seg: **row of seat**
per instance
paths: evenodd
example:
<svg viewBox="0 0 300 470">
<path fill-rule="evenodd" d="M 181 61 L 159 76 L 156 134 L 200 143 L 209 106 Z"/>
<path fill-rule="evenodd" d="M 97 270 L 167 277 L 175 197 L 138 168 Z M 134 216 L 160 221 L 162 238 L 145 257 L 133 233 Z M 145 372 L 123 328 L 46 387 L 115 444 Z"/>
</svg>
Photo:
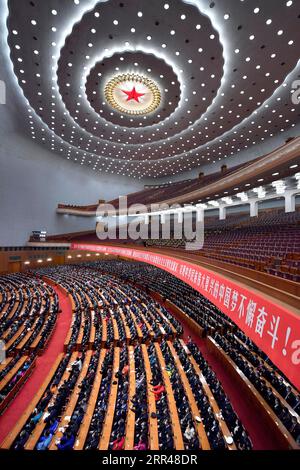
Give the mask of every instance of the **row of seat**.
<svg viewBox="0 0 300 470">
<path fill-rule="evenodd" d="M 3 345 L 5 359 L 0 368 L 0 413 L 2 413 L 34 370 L 37 356 L 45 350 L 54 330 L 59 310 L 57 293 L 43 281 L 36 279 L 28 274 L 19 274 L 0 276 L 0 339 Z"/>
<path fill-rule="evenodd" d="M 298 391 L 259 348 L 232 322 L 223 320 L 225 316 L 205 298 L 177 278 L 152 266 L 124 261 L 112 262 L 107 261 L 97 265 L 103 271 L 118 273 L 122 278 L 142 285 L 146 288 L 151 283 L 151 289 L 160 293 L 163 298 L 170 300 L 204 329 L 206 334 L 214 339 L 237 364 L 248 378 L 258 381 L 257 385 L 262 393 L 266 392 L 272 405 L 277 411 L 277 416 L 286 429 L 281 432 L 290 434 L 290 443 L 297 448 L 300 442 L 300 395 Z M 216 315 L 218 322 L 212 328 L 211 321 Z M 248 376 L 244 371 L 248 369 Z M 93 263 L 94 268 L 98 263 Z"/>
<path fill-rule="evenodd" d="M 68 291 L 73 302 L 73 322 L 66 349 L 57 359 L 43 385 L 17 424 L 0 446 L 4 449 L 75 449 L 165 449 L 170 448 L 183 449 L 238 448 L 251 447 L 251 443 L 241 423 L 239 423 L 246 441 L 234 440 L 213 391 L 207 381 L 211 372 L 209 366 L 197 362 L 180 336 L 183 330 L 181 325 L 166 308 L 162 307 L 143 291 L 109 274 L 102 274 L 92 266 L 88 267 L 73 266 L 42 270 L 38 274 L 40 283 L 44 275 Z M 106 325 L 107 332 L 106 341 L 102 341 L 103 335 L 97 336 L 97 327 L 94 342 L 89 338 L 79 350 L 71 339 L 78 338 L 88 319 L 100 318 L 100 325 Z M 76 335 L 73 335 L 78 311 L 82 313 Z M 196 345 L 190 344 L 194 349 L 198 350 Z"/>
<path fill-rule="evenodd" d="M 47 278 L 63 287 L 70 297 L 72 308 L 74 314 L 71 328 L 65 342 L 65 350 L 83 350 L 95 344 L 110 345 L 113 340 L 116 345 L 125 341 L 130 344 L 137 341 L 142 342 L 148 341 L 153 337 L 176 335 L 182 332 L 180 324 L 170 315 L 168 311 L 154 302 L 147 299 L 147 305 L 145 304 L 146 298 L 141 290 L 115 281 L 114 277 L 107 275 L 101 275 L 89 268 L 77 267 L 63 267 L 58 270 L 57 268 L 49 268 L 39 271 L 39 275 Z"/>
<path fill-rule="evenodd" d="M 187 449 L 245 448 L 245 443 L 234 440 L 221 410 L 205 378 L 205 374 L 210 370 L 208 366 L 202 371 L 183 340 L 163 340 L 138 345 L 135 349 L 132 345 L 114 346 L 96 351 L 89 350 L 82 353 L 79 360 L 77 352 L 61 355 L 54 372 L 17 425 L 1 445 L 1 448 L 24 449 L 100 449 L 164 449 L 168 448 Z M 240 422 L 241 431 L 246 438 L 247 448 L 251 448 L 251 443 Z M 192 350 L 197 351 L 196 345 L 191 344 Z M 218 430 L 214 438 L 214 424 Z"/>
<path fill-rule="evenodd" d="M 221 221 L 217 224 L 205 224 L 205 235 L 203 248 L 198 252 L 199 256 L 203 256 L 244 267 L 267 272 L 296 282 L 300 280 L 300 271 L 298 267 L 290 266 L 290 262 L 293 258 L 294 254 L 300 251 L 300 212 L 279 214 L 275 211 L 258 217 L 245 219 L 245 216 L 236 216 L 236 227 L 232 230 L 232 222 Z M 184 248 L 186 241 L 182 239 L 178 240 L 171 237 L 170 239 L 150 239 L 145 242 L 147 246 L 167 247 L 176 249 Z"/>
<path fill-rule="evenodd" d="M 187 344 L 181 338 L 183 328 L 170 312 L 155 301 L 146 292 L 148 286 L 173 302 L 204 331 L 211 343 L 224 352 L 224 360 L 232 362 L 240 377 L 256 397 L 292 448 L 297 448 L 299 439 L 299 421 L 300 395 L 260 349 L 244 335 L 241 330 L 205 298 L 178 279 L 154 267 L 139 263 L 115 261 L 92 263 L 82 266 L 64 266 L 38 271 L 37 283 L 45 283 L 46 276 L 68 292 L 73 303 L 73 318 L 64 353 L 60 354 L 42 387 L 14 428 L 1 445 L 5 449 L 101 449 L 195 449 L 248 449 L 252 447 L 251 440 L 225 394 L 221 384 L 195 343 L 190 339 Z M 23 377 L 37 356 L 10 356 L 7 366 L 13 370 L 19 361 Z M 8 375 L 3 367 L 0 374 Z M 91 325 L 95 327 L 91 337 Z"/>
<path fill-rule="evenodd" d="M 163 297 L 170 300 L 203 328 L 205 334 L 216 330 L 233 329 L 234 323 L 209 301 L 189 286 L 173 276 L 167 273 L 148 265 L 141 263 L 128 263 L 120 261 L 107 262 L 98 262 L 90 263 L 90 265 L 104 273 L 109 273 L 112 275 L 117 275 L 122 279 L 140 285 L 146 292 L 150 288 L 155 291 L 160 293 Z"/>
<path fill-rule="evenodd" d="M 274 385 L 267 379 L 274 377 L 270 368 L 265 368 L 264 361 L 260 360 L 259 356 L 255 354 L 240 340 L 232 333 L 222 334 L 216 333 L 214 337 L 215 341 L 220 345 L 227 355 L 229 355 L 236 364 L 243 372 L 271 408 L 285 429 L 283 432 L 288 435 L 295 448 L 300 444 L 300 403 L 299 394 L 295 395 L 289 391 L 292 387 L 288 385 L 288 391 L 292 405 L 289 404 L 286 400 L 284 391 L 280 393 L 276 388 L 277 380 Z"/>
</svg>

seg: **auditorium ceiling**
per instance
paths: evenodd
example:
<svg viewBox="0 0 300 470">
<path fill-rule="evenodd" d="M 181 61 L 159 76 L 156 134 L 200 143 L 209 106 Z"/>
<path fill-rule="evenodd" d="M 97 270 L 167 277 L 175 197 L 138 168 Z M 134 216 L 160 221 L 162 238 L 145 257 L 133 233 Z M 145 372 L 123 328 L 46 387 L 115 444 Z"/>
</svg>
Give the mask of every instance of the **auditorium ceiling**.
<svg viewBox="0 0 300 470">
<path fill-rule="evenodd" d="M 7 21 L 7 55 L 10 59 L 20 94 L 20 108 L 25 132 L 33 139 L 64 158 L 99 172 L 131 176 L 135 178 L 171 176 L 208 163 L 225 163 L 227 158 L 294 127 L 299 121 L 300 109 L 293 101 L 296 80 L 300 78 L 299 54 L 300 48 L 300 0 L 219 0 L 214 2 L 206 0 L 106 0 L 3 0 L 3 21 Z"/>
</svg>

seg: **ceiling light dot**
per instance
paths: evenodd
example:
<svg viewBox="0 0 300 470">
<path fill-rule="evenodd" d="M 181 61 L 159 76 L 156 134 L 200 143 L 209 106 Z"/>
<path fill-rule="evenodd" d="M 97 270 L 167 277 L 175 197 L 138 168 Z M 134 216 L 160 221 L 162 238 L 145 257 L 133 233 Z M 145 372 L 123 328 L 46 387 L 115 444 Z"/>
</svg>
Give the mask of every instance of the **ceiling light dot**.
<svg viewBox="0 0 300 470">
<path fill-rule="evenodd" d="M 184 14 L 183 14 L 180 16 L 181 20 L 185 20 L 186 19 L 186 15 Z"/>
<path fill-rule="evenodd" d="M 56 16 L 57 14 L 57 10 L 54 9 L 51 11 L 52 15 Z"/>
</svg>

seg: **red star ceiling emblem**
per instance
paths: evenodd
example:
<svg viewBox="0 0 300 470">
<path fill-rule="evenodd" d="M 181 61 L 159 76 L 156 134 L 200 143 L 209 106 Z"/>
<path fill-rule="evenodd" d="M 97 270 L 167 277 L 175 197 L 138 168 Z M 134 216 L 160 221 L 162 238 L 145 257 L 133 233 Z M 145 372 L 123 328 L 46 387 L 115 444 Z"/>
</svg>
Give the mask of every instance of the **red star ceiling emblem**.
<svg viewBox="0 0 300 470">
<path fill-rule="evenodd" d="M 139 103 L 140 103 L 139 99 L 140 97 L 145 95 L 145 93 L 138 93 L 135 88 L 134 86 L 133 89 L 131 91 L 121 90 L 121 91 L 127 95 L 127 99 L 126 101 L 134 100 Z"/>
</svg>

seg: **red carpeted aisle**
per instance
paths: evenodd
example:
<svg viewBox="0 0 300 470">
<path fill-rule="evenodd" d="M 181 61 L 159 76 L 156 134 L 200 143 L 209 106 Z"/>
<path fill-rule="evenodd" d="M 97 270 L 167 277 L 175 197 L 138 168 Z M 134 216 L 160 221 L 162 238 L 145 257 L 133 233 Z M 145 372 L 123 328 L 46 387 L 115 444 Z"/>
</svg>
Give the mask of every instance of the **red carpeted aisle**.
<svg viewBox="0 0 300 470">
<path fill-rule="evenodd" d="M 67 295 L 61 290 L 53 286 L 58 295 L 61 312 L 58 316 L 55 329 L 46 350 L 42 356 L 38 357 L 34 371 L 16 397 L 11 403 L 0 418 L 0 444 L 6 436 L 17 422 L 19 418 L 26 409 L 46 378 L 58 354 L 62 352 L 65 339 L 71 323 L 72 315 L 71 303 L 70 302 Z"/>
<path fill-rule="evenodd" d="M 204 357 L 215 372 L 223 387 L 235 410 L 249 434 L 255 450 L 276 450 L 276 448 L 268 430 L 265 424 L 261 422 L 260 415 L 257 411 L 249 407 L 246 402 L 244 402 L 239 389 L 234 381 L 226 372 L 223 366 L 214 355 L 209 352 L 207 348 L 205 339 L 200 338 L 194 333 L 190 329 L 187 323 L 178 318 L 184 329 L 184 339 L 187 340 L 190 335 L 193 341 L 198 345 Z M 176 318 L 176 315 L 173 311 L 172 313 Z"/>
</svg>

